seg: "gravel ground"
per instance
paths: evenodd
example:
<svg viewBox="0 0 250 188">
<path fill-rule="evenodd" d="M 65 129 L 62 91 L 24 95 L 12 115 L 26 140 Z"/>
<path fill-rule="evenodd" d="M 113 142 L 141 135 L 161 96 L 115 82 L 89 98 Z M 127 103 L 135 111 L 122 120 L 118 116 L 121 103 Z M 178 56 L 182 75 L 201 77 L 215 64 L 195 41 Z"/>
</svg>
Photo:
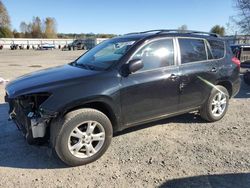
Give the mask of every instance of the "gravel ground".
<svg viewBox="0 0 250 188">
<path fill-rule="evenodd" d="M 196 115 L 192 113 L 132 128 L 115 135 L 108 151 L 97 161 L 88 165 L 72 168 L 66 166 L 51 154 L 51 150 L 44 146 L 29 146 L 12 122 L 7 121 L 7 113 L 8 107 L 4 102 L 4 85 L 0 85 L 0 187 L 159 187 L 203 187 L 207 188 L 222 187 L 250 187 L 250 91 L 250 87 L 242 83 L 241 91 L 235 98 L 230 101 L 229 111 L 221 121 L 213 123 L 206 123 Z M 63 52 L 57 50 L 49 51 L 20 51 L 0 50 L 0 77 L 7 79 L 12 79 L 25 73 L 70 62 L 84 52 L 80 51 Z"/>
</svg>

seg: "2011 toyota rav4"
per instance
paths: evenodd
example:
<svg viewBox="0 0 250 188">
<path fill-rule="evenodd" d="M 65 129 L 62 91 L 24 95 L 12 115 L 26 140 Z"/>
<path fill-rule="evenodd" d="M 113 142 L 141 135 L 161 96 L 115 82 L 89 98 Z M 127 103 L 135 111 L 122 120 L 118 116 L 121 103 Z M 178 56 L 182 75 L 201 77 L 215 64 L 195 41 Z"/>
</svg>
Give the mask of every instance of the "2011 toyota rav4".
<svg viewBox="0 0 250 188">
<path fill-rule="evenodd" d="M 190 31 L 180 33 L 175 30 L 156 30 L 129 34 L 108 40 L 100 44 L 69 64 L 25 75 L 9 83 L 6 87 L 6 100 L 10 105 L 9 116 L 24 133 L 29 143 L 41 140 L 47 140 L 61 160 L 70 165 L 75 166 L 89 163 L 99 158 L 107 149 L 110 144 L 114 131 L 119 131 L 132 126 L 192 111 L 199 111 L 202 118 L 210 122 L 220 120 L 226 113 L 230 99 L 239 91 L 240 85 L 239 71 L 240 65 L 239 60 L 233 56 L 230 48 L 224 40 L 214 34 Z"/>
</svg>

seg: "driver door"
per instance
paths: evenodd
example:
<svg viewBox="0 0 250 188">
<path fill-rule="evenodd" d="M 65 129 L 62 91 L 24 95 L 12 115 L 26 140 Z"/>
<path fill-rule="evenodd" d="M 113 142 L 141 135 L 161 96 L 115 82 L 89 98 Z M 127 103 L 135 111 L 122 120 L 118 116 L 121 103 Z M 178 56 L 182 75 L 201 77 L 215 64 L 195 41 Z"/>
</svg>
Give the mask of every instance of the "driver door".
<svg viewBox="0 0 250 188">
<path fill-rule="evenodd" d="M 176 66 L 176 60 L 175 47 L 174 42 L 172 38 L 166 38 L 164 39 L 158 39 L 150 42 L 141 48 L 133 55 L 131 59 L 142 59 L 144 66 L 141 70 L 131 74 L 127 77 L 123 77 L 121 81 L 122 88 L 121 91 L 121 98 L 122 110 L 124 115 L 123 118 L 124 124 L 128 127 L 135 124 L 160 117 L 170 113 L 176 112 L 178 110 L 179 84 L 178 74 L 179 74 L 178 66 Z"/>
</svg>

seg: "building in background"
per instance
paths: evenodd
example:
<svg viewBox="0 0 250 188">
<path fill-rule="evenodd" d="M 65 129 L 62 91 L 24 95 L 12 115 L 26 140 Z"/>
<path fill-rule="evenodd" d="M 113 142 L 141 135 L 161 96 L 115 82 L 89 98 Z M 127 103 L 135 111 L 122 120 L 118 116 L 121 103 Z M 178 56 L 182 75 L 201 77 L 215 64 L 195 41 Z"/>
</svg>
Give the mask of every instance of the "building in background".
<svg viewBox="0 0 250 188">
<path fill-rule="evenodd" d="M 0 38 L 0 45 L 3 45 L 3 48 L 10 48 L 11 45 L 17 45 L 22 46 L 26 49 L 28 45 L 31 49 L 32 47 L 37 48 L 42 45 L 47 44 L 51 44 L 55 45 L 56 48 L 60 47 L 58 46 L 63 46 L 69 43 L 73 42 L 73 39 L 46 39 L 28 38 Z"/>
<path fill-rule="evenodd" d="M 3 48 L 6 48 L 10 49 L 11 45 L 16 45 L 20 46 L 25 49 L 27 49 L 28 46 L 30 49 L 34 48 L 36 49 L 43 45 L 47 44 L 56 46 L 54 47 L 57 48 L 61 48 L 70 44 L 73 43 L 74 39 L 46 39 L 28 38 L 0 38 L 0 46 L 3 46 Z M 83 38 L 85 39 L 81 39 L 86 47 L 87 50 L 92 48 L 96 45 L 108 39 L 109 38 Z"/>
<path fill-rule="evenodd" d="M 222 38 L 224 38 L 228 41 L 230 45 L 245 44 L 250 44 L 250 35 L 233 35 L 231 36 L 226 36 Z"/>
</svg>

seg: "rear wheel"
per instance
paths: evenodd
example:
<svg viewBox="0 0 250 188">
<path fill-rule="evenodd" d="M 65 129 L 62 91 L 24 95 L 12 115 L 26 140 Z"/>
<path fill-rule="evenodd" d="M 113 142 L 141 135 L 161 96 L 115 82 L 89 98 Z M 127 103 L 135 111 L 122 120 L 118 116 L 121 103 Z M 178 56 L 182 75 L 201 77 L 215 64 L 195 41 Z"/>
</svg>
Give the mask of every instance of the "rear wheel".
<svg viewBox="0 0 250 188">
<path fill-rule="evenodd" d="M 101 112 L 94 109 L 83 109 L 75 111 L 69 113 L 64 117 L 63 121 L 58 122 L 51 126 L 55 126 L 51 132 L 51 138 L 54 143 L 54 148 L 57 154 L 62 161 L 71 166 L 75 166 L 87 164 L 96 160 L 102 156 L 107 149 L 111 142 L 113 132 L 111 123 L 107 116 Z"/>
<path fill-rule="evenodd" d="M 229 100 L 229 94 L 226 88 L 222 86 L 218 85 L 215 87 L 217 88 L 213 88 L 209 97 L 206 102 L 201 109 L 200 112 L 201 117 L 206 120 L 210 122 L 217 121 L 221 119 L 226 113 L 228 108 Z"/>
</svg>

